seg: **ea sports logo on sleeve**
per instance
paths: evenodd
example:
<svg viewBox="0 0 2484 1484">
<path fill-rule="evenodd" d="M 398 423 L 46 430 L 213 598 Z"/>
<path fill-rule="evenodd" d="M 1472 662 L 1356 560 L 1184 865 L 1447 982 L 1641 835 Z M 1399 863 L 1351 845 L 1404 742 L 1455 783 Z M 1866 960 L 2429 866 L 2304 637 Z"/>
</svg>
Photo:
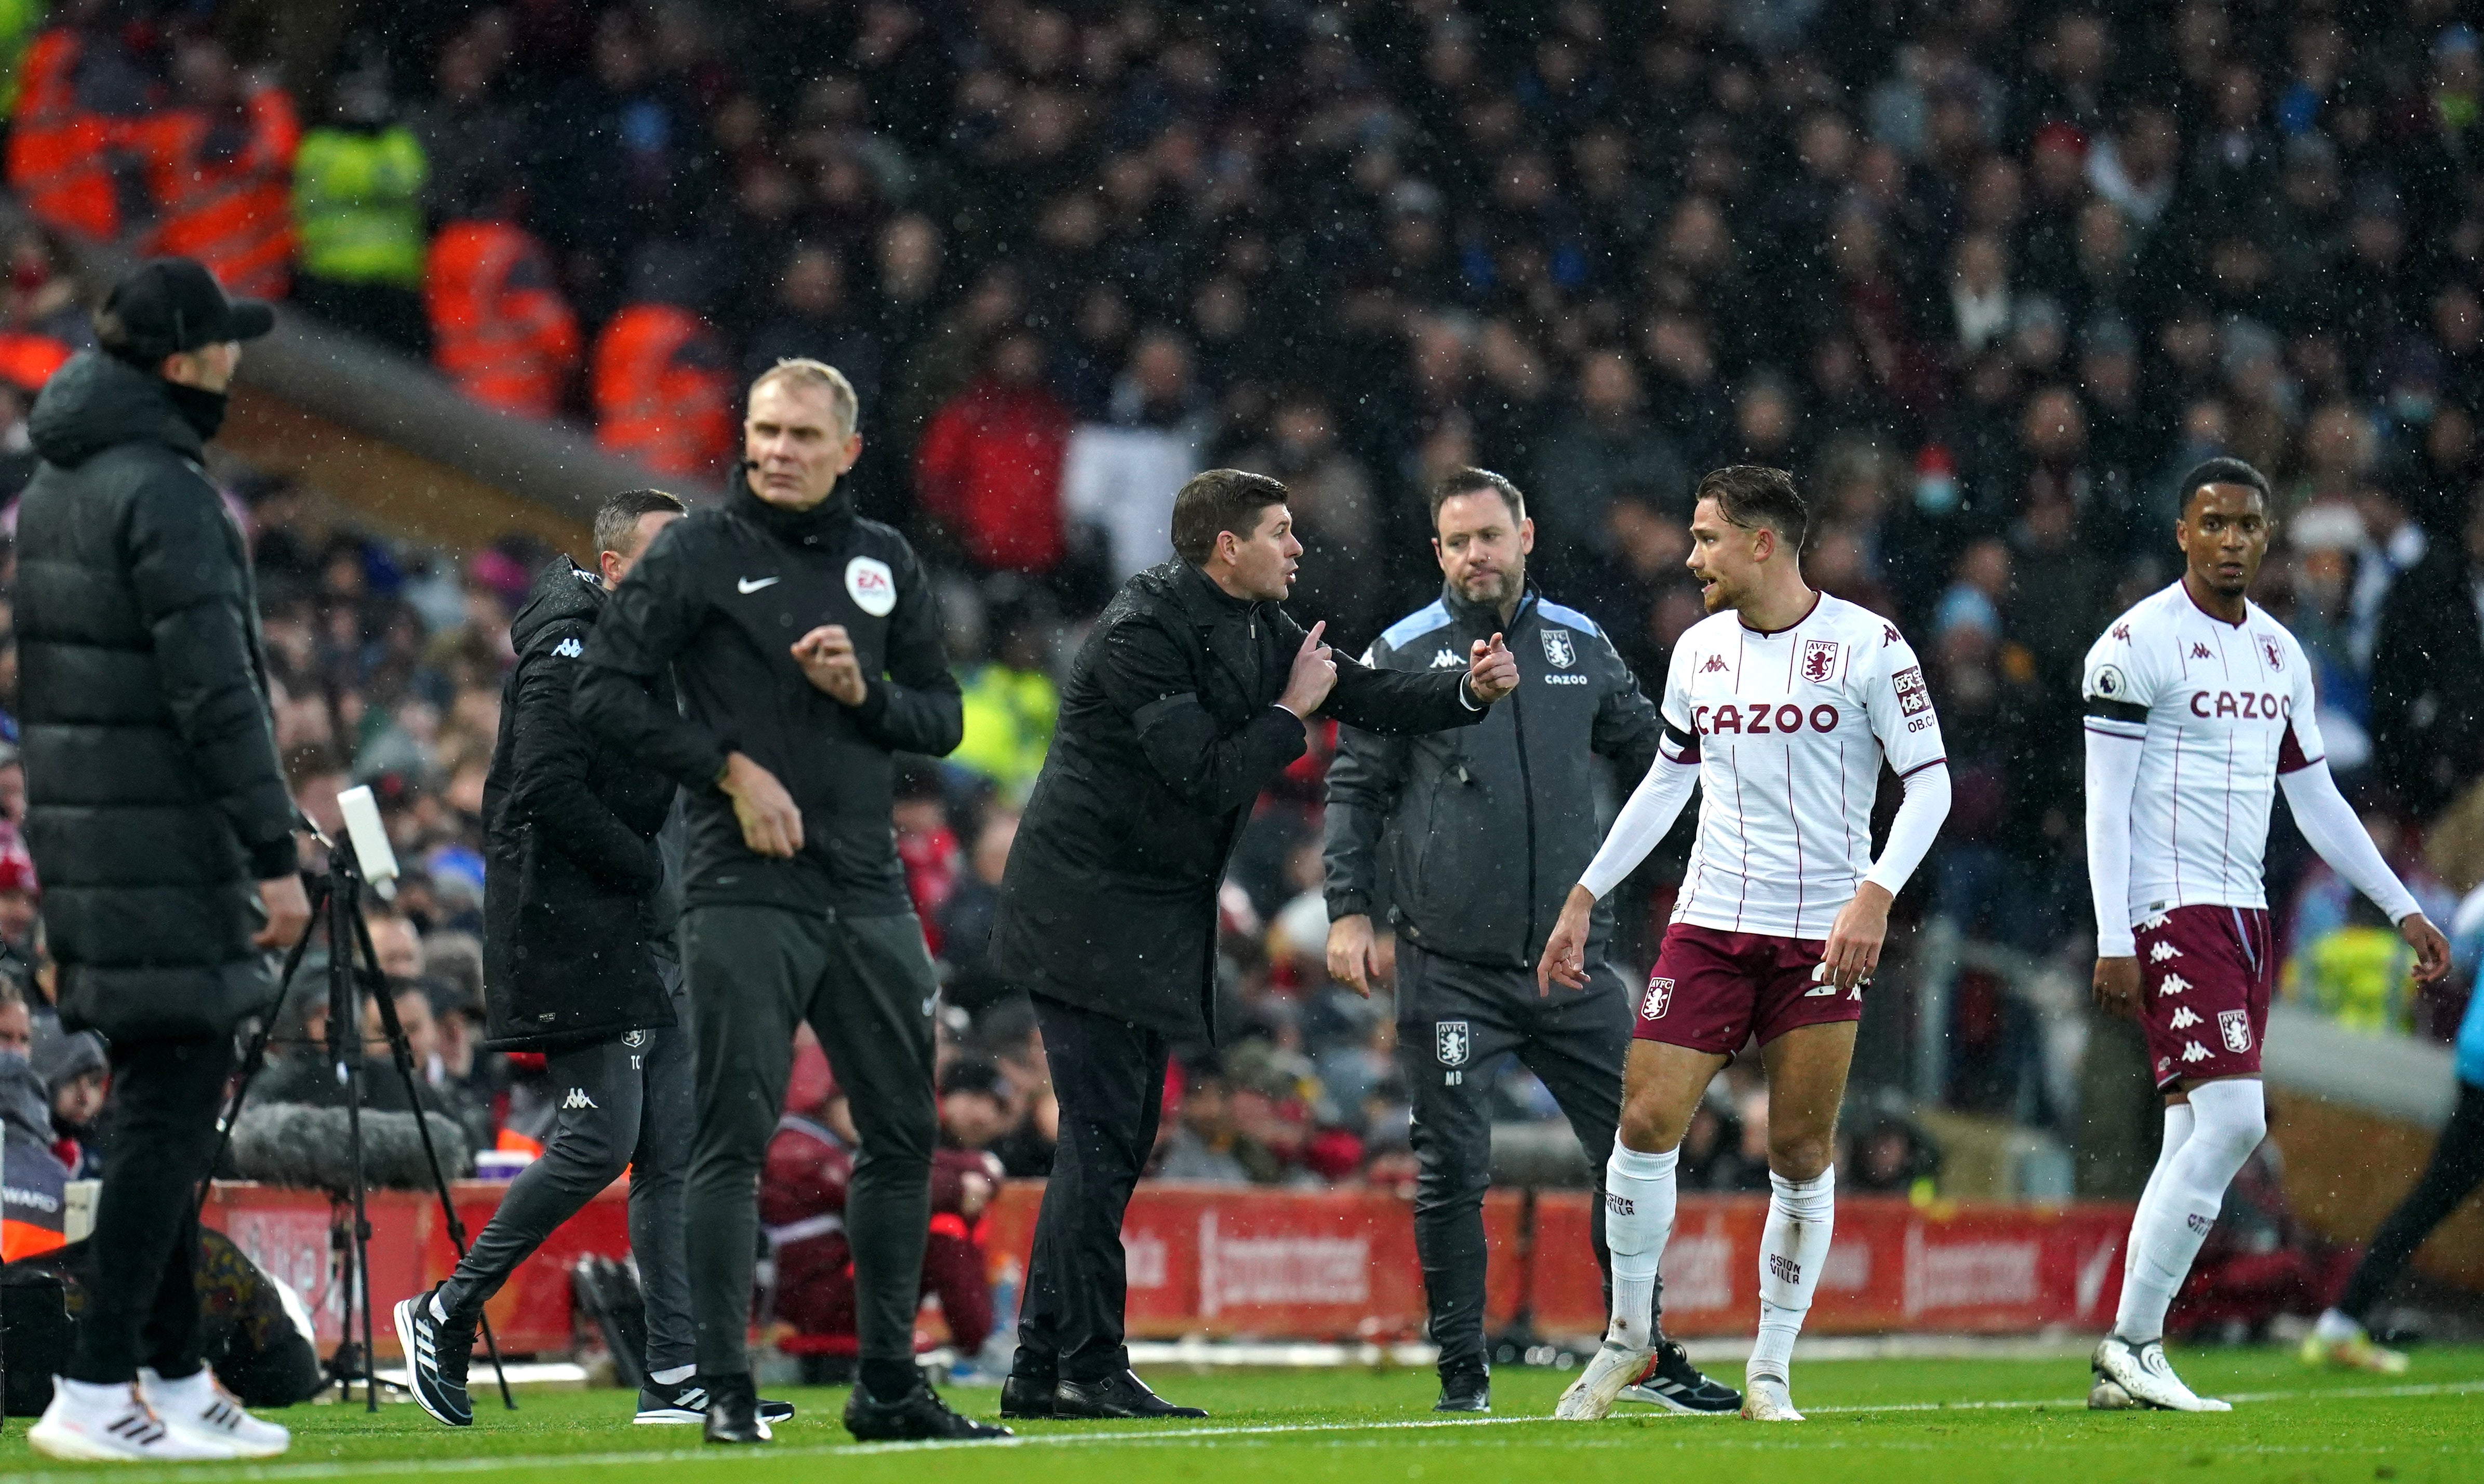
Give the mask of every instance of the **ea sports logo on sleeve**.
<svg viewBox="0 0 2484 1484">
<path fill-rule="evenodd" d="M 892 569 L 885 563 L 868 556 L 856 556 L 850 562 L 845 575 L 846 587 L 854 604 L 872 617 L 885 617 L 894 609 L 897 594 Z"/>
<path fill-rule="evenodd" d="M 1640 1008 L 1640 1018 L 1653 1020 L 1662 1017 L 1666 1012 L 1676 983 L 1672 978 L 1651 978 Z"/>
</svg>

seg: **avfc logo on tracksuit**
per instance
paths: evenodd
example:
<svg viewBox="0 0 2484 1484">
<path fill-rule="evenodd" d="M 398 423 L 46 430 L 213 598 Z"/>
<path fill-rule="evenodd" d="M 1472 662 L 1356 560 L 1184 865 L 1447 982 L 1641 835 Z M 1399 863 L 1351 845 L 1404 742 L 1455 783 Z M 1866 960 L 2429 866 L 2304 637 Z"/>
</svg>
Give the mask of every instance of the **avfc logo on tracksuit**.
<svg viewBox="0 0 2484 1484">
<path fill-rule="evenodd" d="M 1463 1083 L 1463 1068 L 1472 1056 L 1472 1035 L 1470 1022 L 1464 1019 L 1437 1021 L 1435 1028 L 1436 1060 L 1445 1069 L 1443 1080 L 1443 1086 L 1457 1086 Z"/>
</svg>

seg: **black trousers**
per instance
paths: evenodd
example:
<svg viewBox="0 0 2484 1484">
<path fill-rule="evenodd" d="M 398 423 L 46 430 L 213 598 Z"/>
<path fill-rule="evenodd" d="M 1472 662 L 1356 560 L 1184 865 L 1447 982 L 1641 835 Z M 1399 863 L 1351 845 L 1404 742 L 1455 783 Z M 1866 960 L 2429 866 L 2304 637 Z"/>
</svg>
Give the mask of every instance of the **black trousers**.
<svg viewBox="0 0 2484 1484">
<path fill-rule="evenodd" d="M 143 1364 L 171 1379 L 193 1375 L 202 1363 L 196 1274 L 198 1184 L 210 1173 L 220 1103 L 235 1059 L 232 1039 L 227 1038 L 122 1041 L 110 1048 L 112 1156 L 105 1170 L 90 1246 L 87 1298 L 68 1378 L 94 1384 L 129 1383 Z"/>
<path fill-rule="evenodd" d="M 659 966 L 675 1008 L 677 1024 L 552 1052 L 546 1057 L 553 1087 L 567 1091 L 542 1155 L 522 1171 L 440 1293 L 450 1315 L 472 1320 L 530 1255 L 625 1171 L 629 1172 L 630 1244 L 640 1275 L 646 1319 L 645 1370 L 662 1373 L 695 1362 L 695 1346 L 690 1323 L 683 1200 L 694 1123 L 690 1032 L 681 970 L 671 958 L 660 956 Z"/>
<path fill-rule="evenodd" d="M 2460 1081 L 2453 1111 L 2417 1183 L 2379 1228 L 2336 1306 L 2344 1313 L 2362 1323 L 2399 1277 L 2429 1234 L 2484 1182 L 2484 1087 Z"/>
<path fill-rule="evenodd" d="M 860 1360 L 911 1363 L 924 1248 L 931 1215 L 930 1175 L 938 1124 L 932 1078 L 936 974 L 913 913 L 861 917 L 761 905 L 718 904 L 690 907 L 680 928 L 690 1000 L 696 1118 L 683 1204 L 690 1311 L 699 1373 L 710 1378 L 749 1372 L 747 1337 L 759 1236 L 756 1194 L 766 1150 L 782 1114 L 796 1023 L 811 1024 L 849 1104 L 859 1139 L 844 1216 L 855 1268 Z"/>
<path fill-rule="evenodd" d="M 1481 1205 L 1491 1178 L 1490 1071 L 1502 1055 L 1514 1054 L 1549 1090 L 1585 1151 L 1597 1189 L 1591 1218 L 1591 1251 L 1609 1290 L 1610 1261 L 1605 1234 L 1604 1170 L 1615 1138 L 1626 1057 L 1631 1039 L 1633 999 L 1620 974 L 1607 963 L 1593 968 L 1586 989 L 1539 995 L 1532 970 L 1473 964 L 1430 954 L 1401 935 L 1396 959 L 1399 1059 L 1413 1098 L 1412 1143 L 1418 1166 L 1414 1212 L 1415 1231 L 1425 1282 L 1431 1332 L 1443 1374 L 1486 1368 L 1484 1311 L 1488 1252 Z"/>
<path fill-rule="evenodd" d="M 1132 1190 L 1152 1149 L 1161 1113 L 1170 1044 L 1164 1035 L 1037 993 L 1033 997 L 1059 1111 L 1058 1146 L 1040 1207 L 1025 1283 L 1012 1373 L 1021 1377 L 1093 1383 L 1128 1367 L 1124 1324 L 1126 1271 L 1120 1229 Z"/>
</svg>

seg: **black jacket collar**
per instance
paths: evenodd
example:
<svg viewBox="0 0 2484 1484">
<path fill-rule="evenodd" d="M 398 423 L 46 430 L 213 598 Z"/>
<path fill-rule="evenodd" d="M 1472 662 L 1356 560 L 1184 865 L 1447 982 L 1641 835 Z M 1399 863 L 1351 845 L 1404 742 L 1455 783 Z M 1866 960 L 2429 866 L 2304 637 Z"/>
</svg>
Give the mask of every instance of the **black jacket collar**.
<svg viewBox="0 0 2484 1484">
<path fill-rule="evenodd" d="M 1200 627 L 1212 628 L 1228 620 L 1248 616 L 1259 606 L 1256 601 L 1234 597 L 1222 589 L 1199 568 L 1187 561 L 1175 558 L 1172 588 L 1192 621 Z"/>
<path fill-rule="evenodd" d="M 747 485 L 745 471 L 738 467 L 729 474 L 726 509 L 756 526 L 788 546 L 799 548 L 834 548 L 850 530 L 856 519 L 850 492 L 842 486 L 818 504 L 801 511 L 784 509 L 760 499 Z"/>
<path fill-rule="evenodd" d="M 1468 602 L 1449 584 L 1444 581 L 1442 602 L 1455 623 L 1463 629 L 1510 632 L 1524 622 L 1540 599 L 1540 592 L 1530 580 L 1526 586 L 1510 619 L 1504 626 L 1496 605 L 1478 604 Z"/>
</svg>

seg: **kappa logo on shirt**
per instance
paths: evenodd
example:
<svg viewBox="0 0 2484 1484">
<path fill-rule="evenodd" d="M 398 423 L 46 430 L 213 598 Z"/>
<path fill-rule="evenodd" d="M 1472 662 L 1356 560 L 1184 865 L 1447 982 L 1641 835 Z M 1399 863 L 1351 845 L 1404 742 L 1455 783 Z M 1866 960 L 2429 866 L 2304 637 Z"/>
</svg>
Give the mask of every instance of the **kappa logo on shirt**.
<svg viewBox="0 0 2484 1484">
<path fill-rule="evenodd" d="M 2201 1023 L 2201 1018 L 2187 1006 L 2178 1007 L 2168 1022 L 2169 1028 L 2176 1030 L 2185 1030 Z"/>
<path fill-rule="evenodd" d="M 1898 630 L 1892 625 L 1884 624 L 1883 636 L 1883 648 L 1900 641 L 1901 636 Z"/>
<path fill-rule="evenodd" d="M 2192 986 L 2178 974 L 2169 973 L 2158 983 L 2157 991 L 2160 995 L 2179 995 Z"/>
<path fill-rule="evenodd" d="M 2131 638 L 2130 627 L 2125 623 L 2114 625 L 2110 632 L 2113 638 L 2126 642 Z"/>
<path fill-rule="evenodd" d="M 562 1109 L 572 1111 L 582 1109 L 599 1107 L 583 1089 L 573 1087 L 560 1105 Z"/>
<path fill-rule="evenodd" d="M 2160 963 L 2181 956 L 2181 950 L 2169 940 L 2160 940 L 2150 946 L 2149 957 L 2151 962 Z"/>
<path fill-rule="evenodd" d="M 2187 1041 L 2180 1058 L 2185 1064 L 2192 1064 L 2208 1059 L 2211 1055 L 2200 1041 Z"/>
<path fill-rule="evenodd" d="M 2204 660 L 2213 658 L 2211 651 L 2203 642 L 2194 640 L 2192 644 L 2190 654 L 2190 659 Z"/>
<path fill-rule="evenodd" d="M 1720 655 L 1712 654 L 1700 669 L 1701 674 L 1728 671 L 1730 667 Z"/>
<path fill-rule="evenodd" d="M 573 659 L 579 658 L 582 652 L 582 644 L 578 637 L 572 636 L 564 639 L 554 648 L 553 654 L 557 657 Z"/>
<path fill-rule="evenodd" d="M 1450 648 L 1444 646 L 1438 653 L 1432 661 L 1430 667 L 1435 669 L 1459 668 L 1463 663 Z"/>
</svg>

